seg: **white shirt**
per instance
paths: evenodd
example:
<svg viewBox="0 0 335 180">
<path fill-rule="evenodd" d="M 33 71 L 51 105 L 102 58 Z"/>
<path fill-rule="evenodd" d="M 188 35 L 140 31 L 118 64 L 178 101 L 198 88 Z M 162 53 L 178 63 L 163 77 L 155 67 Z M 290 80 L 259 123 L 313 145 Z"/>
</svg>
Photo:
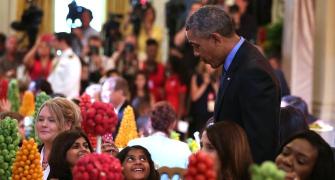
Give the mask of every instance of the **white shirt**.
<svg viewBox="0 0 335 180">
<path fill-rule="evenodd" d="M 47 178 L 50 172 L 50 167 L 49 164 L 45 170 L 43 170 L 43 180 L 47 180 Z M 40 154 L 40 163 L 42 167 L 42 165 L 44 154 L 44 147 L 43 147 Z"/>
<path fill-rule="evenodd" d="M 53 68 L 51 73 L 48 78 L 48 82 L 50 83 L 54 93 L 59 93 L 63 94 L 68 98 L 75 98 L 79 97 L 80 85 L 81 67 L 81 63 L 78 57 L 73 51 L 70 47 L 62 52 L 62 54 L 54 59 Z"/>
<path fill-rule="evenodd" d="M 187 144 L 183 142 L 176 140 L 168 138 L 165 133 L 161 132 L 156 132 L 150 136 L 142 138 L 138 138 L 130 141 L 127 146 L 140 145 L 144 147 L 149 151 L 154 162 L 156 164 L 160 167 L 165 166 L 170 167 L 174 167 L 187 168 L 188 162 L 188 158 L 191 154 L 191 152 Z"/>
</svg>

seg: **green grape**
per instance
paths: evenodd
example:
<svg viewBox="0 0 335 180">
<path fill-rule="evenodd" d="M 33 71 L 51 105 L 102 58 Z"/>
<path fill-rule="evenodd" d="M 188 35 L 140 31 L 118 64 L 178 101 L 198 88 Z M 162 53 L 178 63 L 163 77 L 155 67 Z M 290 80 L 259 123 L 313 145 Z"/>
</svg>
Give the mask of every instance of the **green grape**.
<svg viewBox="0 0 335 180">
<path fill-rule="evenodd" d="M 8 136 L 6 138 L 6 142 L 9 144 L 11 144 L 13 140 L 12 137 Z"/>
<path fill-rule="evenodd" d="M 4 155 L 4 158 L 6 162 L 10 162 L 11 161 L 11 157 L 8 153 L 7 155 Z"/>
<path fill-rule="evenodd" d="M 0 143 L 4 143 L 5 141 L 5 139 L 3 135 L 0 135 Z"/>
<path fill-rule="evenodd" d="M 9 152 L 7 149 L 3 149 L 2 151 L 2 155 L 5 156 L 10 153 Z"/>
<path fill-rule="evenodd" d="M 255 165 L 255 164 L 250 167 L 250 169 L 252 180 L 284 180 L 285 176 L 285 172 L 281 170 L 279 170 L 275 164 L 273 162 L 269 161 L 265 161 L 260 165 Z"/>
<path fill-rule="evenodd" d="M 0 179 L 11 179 L 11 167 L 15 159 L 17 149 L 18 149 L 19 140 L 18 131 L 18 125 L 17 121 L 9 117 L 7 117 L 0 121 L 1 132 L 0 137 L 0 150 L 1 148 L 0 157 L 0 170 L 3 170 L 3 172 L 0 172 Z"/>
<path fill-rule="evenodd" d="M 7 149 L 7 145 L 5 143 L 1 143 L 0 145 L 0 149 Z"/>
<path fill-rule="evenodd" d="M 39 113 L 40 108 L 43 104 L 46 101 L 52 98 L 44 92 L 43 91 L 41 92 L 36 96 L 35 103 L 35 111 L 33 117 L 33 122 L 31 126 L 32 127 L 31 130 L 29 134 L 29 138 L 34 138 L 37 143 L 40 144 L 40 140 L 38 138 L 35 134 L 34 128 L 35 124 L 34 126 L 37 117 L 38 111 Z"/>
</svg>

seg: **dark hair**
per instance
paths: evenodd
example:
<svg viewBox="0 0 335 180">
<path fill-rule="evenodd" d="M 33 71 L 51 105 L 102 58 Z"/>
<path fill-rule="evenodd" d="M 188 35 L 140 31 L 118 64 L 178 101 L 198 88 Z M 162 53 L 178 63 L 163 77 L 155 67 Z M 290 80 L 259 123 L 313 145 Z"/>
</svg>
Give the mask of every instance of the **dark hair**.
<svg viewBox="0 0 335 180">
<path fill-rule="evenodd" d="M 215 5 L 208 5 L 201 8 L 190 16 L 186 23 L 186 29 L 187 31 L 191 30 L 196 36 L 203 37 L 209 37 L 210 34 L 215 32 L 225 37 L 231 37 L 234 33 L 234 25 L 231 18 L 224 10 L 221 6 Z"/>
<path fill-rule="evenodd" d="M 55 33 L 55 36 L 58 41 L 65 41 L 68 46 L 72 46 L 72 35 L 68 33 L 64 32 L 57 32 L 59 33 Z"/>
<path fill-rule="evenodd" d="M 83 8 L 83 10 L 82 14 L 86 12 L 86 14 L 87 12 L 90 18 L 91 21 L 93 19 L 93 15 L 91 10 L 86 8 Z"/>
<path fill-rule="evenodd" d="M 231 179 L 241 179 L 245 180 L 250 179 L 249 170 L 248 172 L 249 167 L 253 162 L 250 148 L 247 137 L 244 131 L 240 126 L 233 122 L 227 121 L 223 121 L 210 125 L 206 129 L 207 136 L 210 142 L 215 148 L 218 153 L 220 159 L 221 169 L 221 178 L 226 177 L 231 177 Z"/>
<path fill-rule="evenodd" d="M 6 40 L 6 35 L 2 33 L 0 33 L 0 44 L 5 44 Z"/>
<path fill-rule="evenodd" d="M 149 176 L 148 179 L 151 180 L 157 180 L 159 179 L 159 175 L 155 168 L 154 163 L 151 157 L 151 155 L 147 149 L 139 145 L 136 145 L 132 146 L 128 146 L 122 150 L 121 150 L 117 156 L 117 157 L 121 162 L 123 164 L 125 160 L 126 157 L 131 150 L 142 150 L 145 155 L 147 158 L 149 164 L 150 170 Z"/>
<path fill-rule="evenodd" d="M 316 118 L 310 114 L 309 115 L 308 107 L 307 103 L 301 98 L 297 96 L 294 96 L 289 95 L 282 97 L 282 101 L 301 111 L 304 115 L 306 118 L 307 123 L 315 122 L 314 121 L 318 118 Z"/>
<path fill-rule="evenodd" d="M 142 75 L 143 76 L 145 77 L 145 83 L 144 88 L 145 98 L 149 98 L 150 100 L 150 94 L 148 82 L 149 81 L 148 77 L 147 72 L 146 72 L 142 70 L 136 72 L 134 80 L 134 85 L 132 89 L 131 87 L 131 98 L 132 100 L 137 97 L 137 90 L 138 90 L 136 85 L 135 82 L 137 77 Z"/>
<path fill-rule="evenodd" d="M 23 116 L 16 112 L 6 111 L 4 112 L 0 112 L 0 120 L 1 120 L 7 117 L 7 116 L 13 119 L 15 119 L 19 122 L 21 122 L 24 118 Z"/>
<path fill-rule="evenodd" d="M 110 87 L 109 88 L 114 90 L 115 91 L 121 90 L 122 91 L 124 96 L 127 97 L 129 96 L 129 88 L 127 80 L 126 81 L 123 77 L 119 76 L 115 76 L 117 77 L 111 77 L 107 79 L 106 79 L 105 83 L 108 82 L 110 83 Z M 113 83 L 113 87 L 112 85 Z"/>
<path fill-rule="evenodd" d="M 147 12 L 151 10 L 153 12 L 154 20 L 156 19 L 156 12 L 154 8 L 151 4 L 152 3 L 146 3 L 144 9 L 143 18 L 142 23 L 145 17 Z"/>
<path fill-rule="evenodd" d="M 169 129 L 174 122 L 176 121 L 177 117 L 176 113 L 172 106 L 167 102 L 166 101 L 162 101 L 160 102 L 159 102 L 154 105 L 150 114 L 151 124 L 152 122 L 152 128 L 157 131 L 161 131 L 167 134 L 169 134 Z"/>
<path fill-rule="evenodd" d="M 152 46 L 150 45 L 158 46 L 158 42 L 154 39 L 150 38 L 146 41 L 146 46 Z"/>
<path fill-rule="evenodd" d="M 309 179 L 314 180 L 320 180 L 318 179 L 327 180 L 333 180 L 335 176 L 335 167 L 334 156 L 331 148 L 327 142 L 318 134 L 315 132 L 310 130 L 306 130 L 306 131 L 296 134 L 287 140 L 282 145 L 280 148 L 279 154 L 280 154 L 285 146 L 289 143 L 296 139 L 304 139 L 308 141 L 313 147 L 317 149 L 318 154 L 314 167 L 312 171 Z"/>
<path fill-rule="evenodd" d="M 48 161 L 50 168 L 50 173 L 48 177 L 48 179 L 52 178 L 56 178 L 64 180 L 72 180 L 72 174 L 70 164 L 67 162 L 66 155 L 67 152 L 75 142 L 79 138 L 83 137 L 88 144 L 91 153 L 92 151 L 93 153 L 93 149 L 91 144 L 90 143 L 88 138 L 84 132 L 78 129 L 74 130 L 68 131 L 65 131 L 61 133 L 54 139 L 52 147 Z"/>
<path fill-rule="evenodd" d="M 97 35 L 92 35 L 88 38 L 88 42 L 92 40 L 94 41 L 98 41 L 102 42 L 101 38 Z"/>
<path fill-rule="evenodd" d="M 49 95 L 53 94 L 53 89 L 52 91 L 51 84 L 45 79 L 38 79 L 34 82 L 36 83 L 35 86 L 35 91 L 38 92 L 42 91 Z"/>
<path fill-rule="evenodd" d="M 302 131 L 308 130 L 308 126 L 304 114 L 297 109 L 291 106 L 289 106 L 281 108 L 280 115 L 280 127 L 279 131 L 280 135 L 280 144 L 294 134 Z"/>
</svg>

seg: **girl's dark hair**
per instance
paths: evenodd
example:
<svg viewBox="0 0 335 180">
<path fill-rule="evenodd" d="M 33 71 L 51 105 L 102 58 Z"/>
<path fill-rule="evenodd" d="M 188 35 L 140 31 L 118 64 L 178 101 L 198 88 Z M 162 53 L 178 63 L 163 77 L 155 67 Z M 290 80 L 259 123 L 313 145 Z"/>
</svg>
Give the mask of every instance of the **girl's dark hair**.
<svg viewBox="0 0 335 180">
<path fill-rule="evenodd" d="M 50 173 L 48 177 L 48 179 L 53 178 L 55 178 L 63 180 L 72 180 L 72 174 L 70 164 L 67 162 L 66 155 L 67 152 L 75 142 L 77 139 L 83 137 L 88 144 L 90 152 L 93 152 L 93 149 L 90 143 L 88 138 L 84 132 L 78 129 L 75 130 L 65 131 L 61 133 L 54 139 L 51 151 L 49 157 L 48 161 L 50 168 Z"/>
<path fill-rule="evenodd" d="M 219 155 L 221 167 L 219 178 L 229 177 L 232 179 L 240 179 L 246 180 L 250 179 L 249 171 L 249 167 L 253 162 L 249 145 L 247 137 L 243 129 L 237 124 L 233 122 L 229 121 L 222 121 L 208 126 L 206 129 L 207 136 L 210 142 L 214 147 Z"/>
<path fill-rule="evenodd" d="M 117 156 L 117 157 L 121 162 L 123 164 L 128 154 L 131 150 L 142 150 L 146 157 L 148 161 L 150 169 L 150 171 L 148 179 L 151 180 L 158 180 L 160 177 L 158 172 L 156 171 L 153 160 L 152 161 L 151 155 L 147 149 L 142 146 L 138 145 L 133 145 L 135 146 L 128 146 L 121 151 L 120 152 Z"/>
<path fill-rule="evenodd" d="M 133 100 L 136 96 L 137 98 L 137 88 L 135 84 L 135 83 L 137 76 L 141 76 L 140 75 L 144 76 L 146 80 L 145 81 L 144 90 L 145 94 L 145 98 L 147 98 L 150 102 L 150 92 L 148 82 L 149 82 L 148 73 L 146 71 L 140 70 L 136 72 L 133 85 L 132 84 L 133 88 L 132 87 L 130 91 L 131 91 L 131 100 Z"/>
<path fill-rule="evenodd" d="M 282 152 L 283 148 L 289 143 L 296 139 L 304 139 L 308 141 L 313 147 L 317 149 L 318 154 L 314 167 L 312 171 L 309 179 L 314 180 L 331 180 L 335 179 L 335 165 L 334 156 L 331 148 L 327 142 L 318 134 L 315 132 L 310 130 L 306 130 L 306 131 L 296 134 L 289 138 L 281 147 L 279 152 Z"/>
</svg>

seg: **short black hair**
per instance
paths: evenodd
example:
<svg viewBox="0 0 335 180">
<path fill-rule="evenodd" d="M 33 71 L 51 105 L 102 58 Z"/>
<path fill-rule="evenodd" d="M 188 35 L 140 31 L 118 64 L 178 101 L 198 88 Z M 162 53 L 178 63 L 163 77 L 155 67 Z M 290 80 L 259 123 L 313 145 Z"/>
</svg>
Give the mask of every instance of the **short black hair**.
<svg viewBox="0 0 335 180">
<path fill-rule="evenodd" d="M 59 33 L 55 33 L 55 36 L 58 41 L 65 41 L 68 46 L 72 46 L 72 35 L 68 33 L 64 32 L 57 32 Z"/>
</svg>

